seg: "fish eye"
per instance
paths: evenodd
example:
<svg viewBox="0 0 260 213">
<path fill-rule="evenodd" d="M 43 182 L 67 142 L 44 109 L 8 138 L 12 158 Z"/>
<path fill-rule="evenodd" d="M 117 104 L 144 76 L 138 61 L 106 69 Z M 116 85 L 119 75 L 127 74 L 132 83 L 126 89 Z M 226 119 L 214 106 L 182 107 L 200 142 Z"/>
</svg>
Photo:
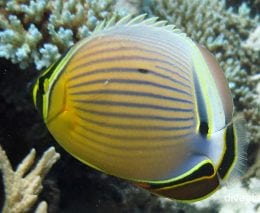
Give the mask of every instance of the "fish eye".
<svg viewBox="0 0 260 213">
<path fill-rule="evenodd" d="M 208 123 L 204 121 L 201 121 L 199 128 L 199 131 L 202 136 L 205 137 L 207 136 L 209 128 L 208 125 Z"/>
</svg>

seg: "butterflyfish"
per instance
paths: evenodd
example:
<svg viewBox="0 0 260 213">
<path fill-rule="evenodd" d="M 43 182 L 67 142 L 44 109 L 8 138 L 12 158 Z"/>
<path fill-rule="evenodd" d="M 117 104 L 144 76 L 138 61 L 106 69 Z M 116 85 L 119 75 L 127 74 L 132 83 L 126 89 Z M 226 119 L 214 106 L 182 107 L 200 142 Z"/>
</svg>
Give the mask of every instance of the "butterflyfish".
<svg viewBox="0 0 260 213">
<path fill-rule="evenodd" d="M 205 48 L 194 42 L 179 30 L 163 21 L 159 21 L 155 18 L 145 19 L 145 14 L 134 18 L 126 17 L 116 22 L 112 19 L 99 25 L 91 35 L 75 44 L 56 62 L 39 76 L 33 90 L 33 98 L 37 109 L 40 113 L 49 131 L 61 146 L 77 159 L 87 165 L 103 172 L 131 181 L 155 194 L 181 201 L 196 201 L 207 197 L 219 188 L 221 184 L 230 174 L 238 158 L 239 134 L 233 118 L 234 110 L 232 96 L 225 77 L 215 58 Z"/>
</svg>

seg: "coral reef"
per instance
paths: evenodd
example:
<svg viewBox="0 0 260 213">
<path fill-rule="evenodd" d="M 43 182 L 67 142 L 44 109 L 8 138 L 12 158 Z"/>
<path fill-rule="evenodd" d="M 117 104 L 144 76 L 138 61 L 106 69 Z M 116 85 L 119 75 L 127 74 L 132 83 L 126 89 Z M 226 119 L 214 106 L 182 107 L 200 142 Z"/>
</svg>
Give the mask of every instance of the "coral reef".
<svg viewBox="0 0 260 213">
<path fill-rule="evenodd" d="M 77 41 L 90 34 L 91 32 L 99 22 L 112 16 L 116 16 L 120 17 L 125 15 L 125 10 L 122 9 L 114 10 L 116 1 L 114 0 L 83 0 L 79 1 L 71 0 L 67 1 L 61 0 L 56 0 L 52 1 L 48 0 L 28 0 L 24 1 L 8 0 L 0 2 L 0 56 L 10 60 L 14 63 L 19 63 L 21 68 L 25 68 L 34 63 L 37 69 L 47 68 L 51 63 L 59 58 L 61 54 Z"/>
<path fill-rule="evenodd" d="M 251 10 L 251 14 L 253 15 L 254 14 L 259 14 L 260 10 L 260 0 L 226 0 L 226 1 L 228 5 L 236 8 L 239 7 L 244 1 L 249 6 Z"/>
<path fill-rule="evenodd" d="M 2 213 L 19 213 L 28 212 L 38 199 L 38 196 L 42 189 L 42 182 L 44 178 L 53 165 L 58 160 L 60 156 L 53 147 L 49 148 L 38 162 L 36 166 L 32 170 L 31 167 L 35 161 L 36 152 L 33 148 L 27 156 L 20 164 L 16 170 L 17 171 L 13 171 L 12 167 L 4 151 L 0 145 L 0 170 L 2 171 L 5 189 L 5 201 Z M 47 212 L 47 202 L 42 201 L 37 208 L 37 212 L 40 213 Z"/>
<path fill-rule="evenodd" d="M 117 0 L 116 7 L 116 8 L 120 9 L 121 8 L 127 8 L 127 12 L 134 15 L 134 14 L 137 15 L 139 14 L 142 6 L 142 1 L 138 0 Z"/>
</svg>

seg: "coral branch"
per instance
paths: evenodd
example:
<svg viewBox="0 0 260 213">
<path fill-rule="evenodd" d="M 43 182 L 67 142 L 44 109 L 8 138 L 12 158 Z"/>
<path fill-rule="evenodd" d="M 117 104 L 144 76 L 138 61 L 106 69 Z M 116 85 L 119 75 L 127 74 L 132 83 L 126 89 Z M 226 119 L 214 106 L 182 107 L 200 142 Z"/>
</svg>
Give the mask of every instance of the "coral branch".
<svg viewBox="0 0 260 213">
<path fill-rule="evenodd" d="M 37 200 L 38 196 L 42 189 L 42 182 L 44 178 L 55 162 L 59 159 L 60 155 L 56 152 L 54 148 L 52 147 L 45 151 L 45 152 L 34 168 L 32 170 L 31 168 L 34 163 L 36 155 L 36 151 L 33 149 L 20 164 L 14 172 L 4 150 L 0 147 L 0 170 L 2 171 L 4 184 L 5 188 L 5 201 L 2 213 L 20 213 L 29 211 L 34 204 Z M 44 212 L 44 209 L 47 209 L 47 203 L 41 203 L 42 206 L 38 208 L 40 212 Z"/>
<path fill-rule="evenodd" d="M 258 25 L 255 29 L 249 36 L 249 37 L 243 44 L 244 47 L 253 49 L 255 51 L 260 51 L 260 25 Z"/>
</svg>

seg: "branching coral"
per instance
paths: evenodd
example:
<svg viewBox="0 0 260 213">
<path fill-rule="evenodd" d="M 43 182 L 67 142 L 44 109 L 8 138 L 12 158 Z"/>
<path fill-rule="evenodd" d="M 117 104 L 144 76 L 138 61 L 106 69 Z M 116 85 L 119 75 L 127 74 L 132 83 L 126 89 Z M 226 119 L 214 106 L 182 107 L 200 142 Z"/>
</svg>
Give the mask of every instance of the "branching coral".
<svg viewBox="0 0 260 213">
<path fill-rule="evenodd" d="M 99 22 L 114 15 L 120 17 L 124 15 L 124 10 L 120 9 L 114 9 L 116 1 L 114 0 L 82 0 L 78 1 L 74 0 L 70 0 L 66 1 L 62 0 L 56 0 L 52 1 L 48 0 L 26 0 L 22 1 L 10 0 L 9 1 L 5 0 L 0 2 L 0 56 L 10 60 L 14 63 L 19 63 L 21 68 L 25 68 L 34 63 L 37 69 L 41 69 L 50 65 L 51 63 L 59 58 L 62 53 L 77 41 L 91 33 L 91 32 Z"/>
<path fill-rule="evenodd" d="M 138 15 L 139 11 L 140 12 L 143 2 L 144 1 L 136 0 L 117 0 L 116 7 L 119 8 L 127 8 L 127 11 L 132 14 Z"/>
<path fill-rule="evenodd" d="M 217 58 L 229 81 L 229 85 L 233 93 L 236 107 L 238 111 L 244 110 L 245 119 L 249 122 L 247 124 L 250 134 L 250 140 L 257 143 L 260 143 L 260 132 L 259 128 L 260 124 L 260 106 L 257 100 L 257 92 L 256 90 L 257 80 L 253 81 L 254 77 L 259 71 L 260 63 L 259 56 L 259 52 L 245 46 L 244 42 L 249 36 L 250 32 L 254 31 L 259 23 L 259 16 L 250 19 L 250 10 L 244 3 L 240 6 L 237 13 L 232 10 L 232 8 L 227 9 L 224 0 L 176 0 L 172 1 L 164 0 L 151 0 L 149 11 L 151 16 L 158 16 L 163 20 L 168 20 L 170 24 L 174 24 L 190 36 L 195 41 L 206 46 Z"/>
<path fill-rule="evenodd" d="M 52 147 L 45 151 L 44 155 L 42 157 L 38 162 L 36 166 L 32 170 L 31 167 L 35 161 L 36 152 L 33 148 L 27 156 L 20 164 L 16 170 L 17 171 L 13 171 L 12 167 L 4 151 L 0 145 L 0 170 L 2 171 L 5 189 L 5 201 L 2 213 L 18 213 L 27 212 L 34 205 L 37 200 L 38 196 L 42 189 L 42 182 L 44 178 L 55 162 L 59 159 L 60 155 L 56 152 L 54 148 Z M 37 208 L 37 212 L 46 212 L 47 206 L 46 202 L 41 202 Z"/>
<path fill-rule="evenodd" d="M 252 49 L 255 51 L 260 51 L 260 25 L 258 25 L 256 29 L 250 34 L 248 39 L 243 43 L 243 46 L 247 48 Z"/>
</svg>

